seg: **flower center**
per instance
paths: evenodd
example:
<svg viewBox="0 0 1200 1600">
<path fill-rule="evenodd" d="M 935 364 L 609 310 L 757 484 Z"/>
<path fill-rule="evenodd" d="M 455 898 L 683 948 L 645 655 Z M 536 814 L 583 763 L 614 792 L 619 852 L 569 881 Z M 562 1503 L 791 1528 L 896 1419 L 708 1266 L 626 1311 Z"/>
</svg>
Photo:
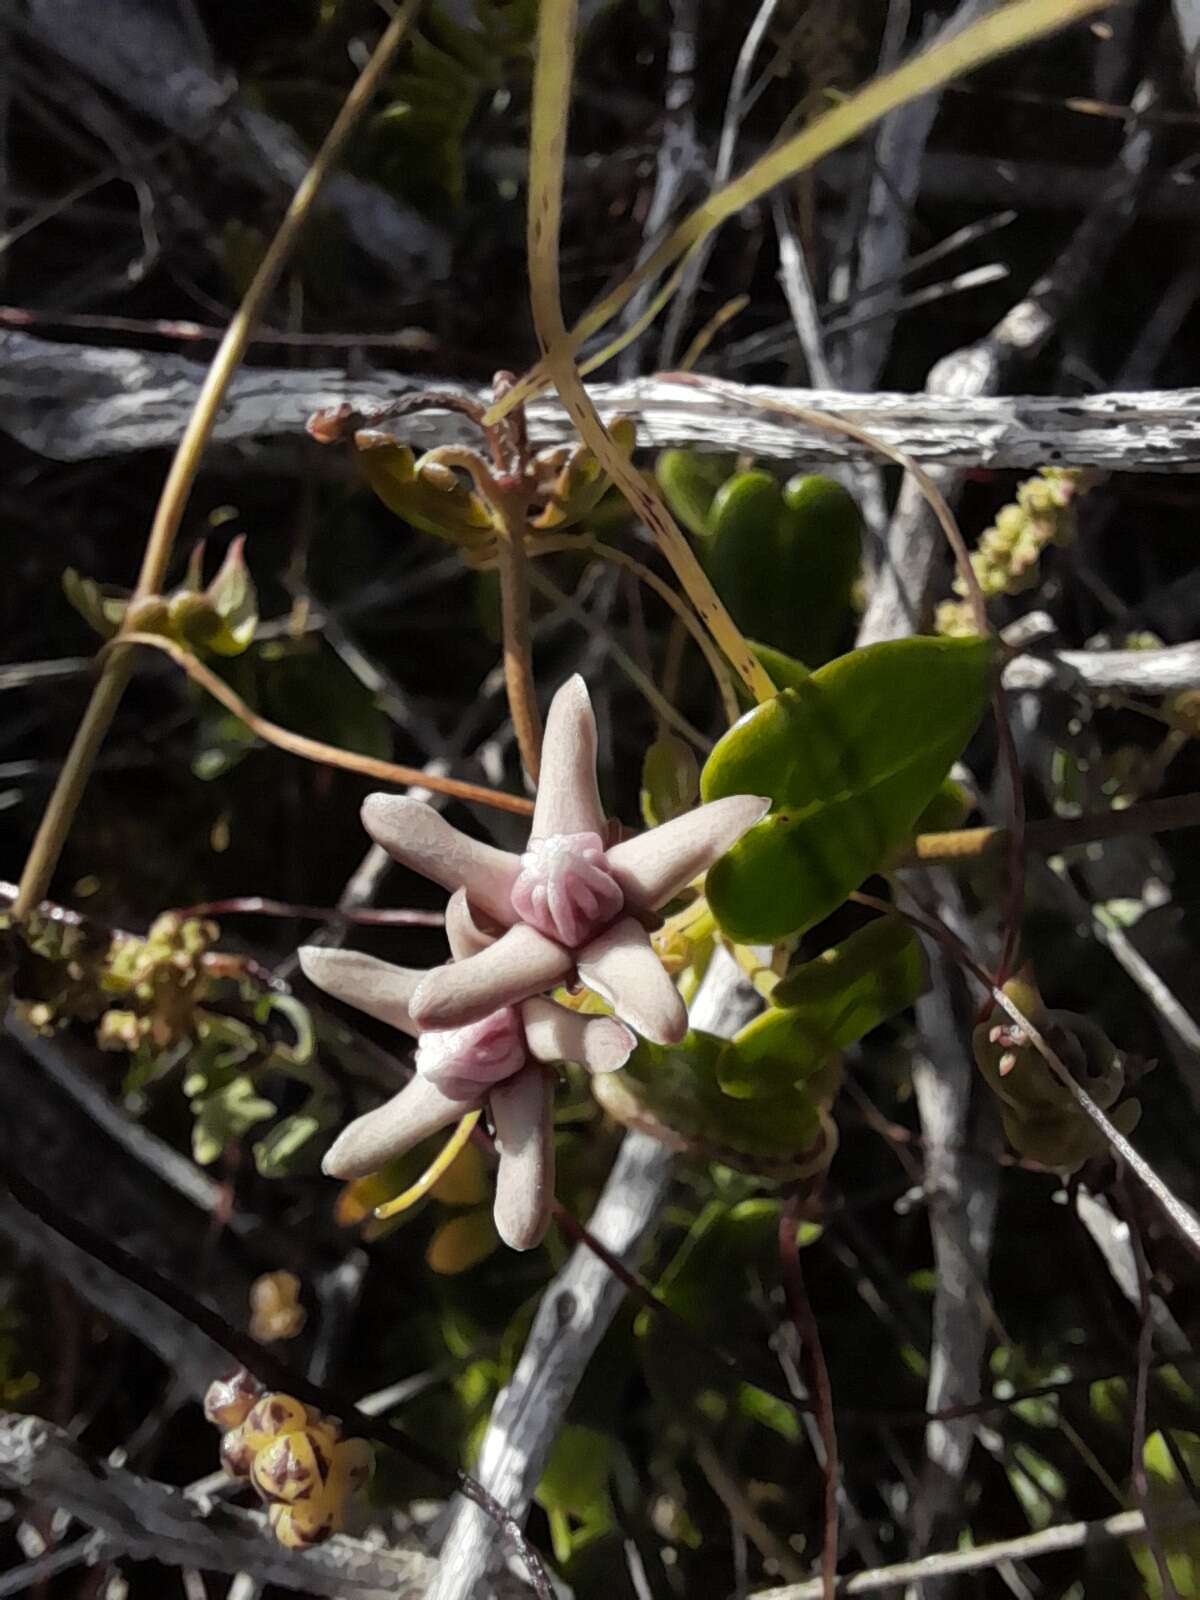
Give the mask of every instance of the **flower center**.
<svg viewBox="0 0 1200 1600">
<path fill-rule="evenodd" d="M 511 904 L 521 920 L 570 949 L 577 949 L 617 918 L 624 904 L 624 894 L 609 868 L 600 834 L 582 831 L 533 840 L 521 858 L 521 871 L 511 892 Z"/>
<path fill-rule="evenodd" d="M 416 1071 L 451 1095 L 475 1087 L 486 1087 L 503 1081 L 518 1072 L 526 1060 L 526 1045 L 519 1013 L 514 1007 L 503 1007 L 477 1022 L 455 1029 L 427 1031 L 420 1035 L 415 1060 Z"/>
</svg>

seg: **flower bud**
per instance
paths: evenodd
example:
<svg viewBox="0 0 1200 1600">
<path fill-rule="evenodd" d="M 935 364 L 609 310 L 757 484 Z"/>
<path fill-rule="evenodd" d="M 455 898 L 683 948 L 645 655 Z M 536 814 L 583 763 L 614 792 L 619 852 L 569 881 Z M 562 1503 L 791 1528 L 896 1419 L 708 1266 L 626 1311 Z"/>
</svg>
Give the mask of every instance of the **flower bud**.
<svg viewBox="0 0 1200 1600">
<path fill-rule="evenodd" d="M 233 1374 L 214 1381 L 206 1392 L 204 1403 L 204 1413 L 207 1420 L 224 1431 L 238 1427 L 243 1423 L 256 1403 L 262 1396 L 262 1386 L 242 1368 Z"/>
</svg>

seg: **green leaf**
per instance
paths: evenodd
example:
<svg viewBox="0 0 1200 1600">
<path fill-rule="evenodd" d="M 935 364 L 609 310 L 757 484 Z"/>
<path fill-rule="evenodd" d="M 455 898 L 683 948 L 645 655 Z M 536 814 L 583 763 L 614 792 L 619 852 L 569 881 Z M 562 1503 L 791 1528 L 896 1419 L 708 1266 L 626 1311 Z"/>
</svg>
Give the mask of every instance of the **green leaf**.
<svg viewBox="0 0 1200 1600">
<path fill-rule="evenodd" d="M 702 1209 L 655 1287 L 655 1296 L 700 1332 L 712 1332 L 720 1328 L 728 1312 L 725 1296 L 743 1291 L 754 1272 L 768 1278 L 777 1267 L 777 1237 L 781 1203 L 775 1199 L 756 1197 L 731 1205 L 722 1200 L 710 1200 Z M 638 1332 L 649 1333 L 654 1325 L 641 1313 Z"/>
<path fill-rule="evenodd" d="M 540 531 L 559 530 L 580 522 L 594 510 L 610 486 L 608 477 L 592 451 L 581 445 L 570 451 L 564 464 L 549 489 L 544 507 L 530 521 L 530 526 Z M 636 426 L 629 417 L 615 417 L 608 425 L 614 444 L 625 457 L 632 456 L 636 441 Z"/>
<path fill-rule="evenodd" d="M 653 828 L 684 814 L 695 805 L 699 789 L 699 771 L 696 757 L 690 745 L 675 736 L 665 735 L 649 745 L 643 762 L 641 796 L 641 810 L 646 827 Z"/>
<path fill-rule="evenodd" d="M 490 541 L 494 530 L 487 504 L 449 468 L 417 462 L 411 449 L 376 430 L 360 430 L 355 436 L 358 464 L 374 492 L 389 508 L 414 527 L 459 546 L 477 547 Z"/>
<path fill-rule="evenodd" d="M 256 590 L 244 557 L 244 535 L 233 540 L 222 564 L 203 596 L 209 607 L 212 620 L 203 624 L 203 636 L 191 641 L 224 656 L 236 656 L 245 651 L 253 640 L 258 621 L 258 603 Z"/>
<path fill-rule="evenodd" d="M 717 743 L 702 772 L 702 799 L 747 793 L 770 795 L 773 811 L 709 871 L 708 900 L 725 933 L 740 943 L 774 942 L 802 932 L 830 913 L 905 841 L 974 730 L 987 702 L 991 653 L 986 640 L 913 638 L 870 646 L 830 662 L 802 683 L 751 710 Z"/>
<path fill-rule="evenodd" d="M 1189 1504 L 1189 1490 L 1180 1473 L 1166 1437 L 1160 1430 L 1147 1437 L 1143 1452 L 1143 1461 L 1148 1477 L 1152 1525 L 1154 1508 L 1161 1513 L 1178 1512 Z M 1165 1555 L 1169 1575 L 1180 1600 L 1196 1600 L 1200 1595 L 1200 1529 L 1195 1526 L 1173 1528 L 1162 1518 L 1163 1525 L 1156 1529 L 1156 1541 Z M 1142 1576 L 1149 1600 L 1160 1600 L 1163 1589 L 1154 1555 L 1142 1541 L 1131 1545 L 1130 1553 Z M 1200 1471 L 1200 1435 L 1173 1428 L 1170 1439 L 1194 1484 Z"/>
<path fill-rule="evenodd" d="M 240 1075 L 214 1092 L 192 1101 L 191 1108 L 195 1119 L 192 1140 L 193 1158 L 201 1165 L 208 1165 L 217 1160 L 229 1144 L 242 1137 L 255 1124 L 273 1117 L 277 1109 L 272 1102 L 257 1095 L 252 1081 L 248 1076 Z"/>
<path fill-rule="evenodd" d="M 834 480 L 814 474 L 793 478 L 782 491 L 773 477 L 761 470 L 736 474 L 721 486 L 711 504 L 707 518 L 708 536 L 703 548 L 709 577 L 740 627 L 752 636 L 803 660 L 824 661 L 836 646 L 846 618 L 861 559 L 861 518 L 853 497 Z"/>
<path fill-rule="evenodd" d="M 912 930 L 898 917 L 881 917 L 788 975 L 773 991 L 769 1008 L 735 1035 L 718 1060 L 718 1079 L 724 1093 L 740 1098 L 772 1096 L 789 1087 L 805 1085 L 809 1093 L 822 1100 L 831 1100 L 838 1073 L 837 1053 L 913 1003 L 925 986 L 926 972 L 920 944 Z"/>
<path fill-rule="evenodd" d="M 265 1178 L 276 1178 L 285 1176 L 298 1168 L 315 1169 L 316 1160 L 307 1161 L 305 1148 L 324 1125 L 322 1118 L 302 1111 L 283 1118 L 260 1140 L 253 1145 L 253 1154 L 257 1171 Z"/>
<path fill-rule="evenodd" d="M 804 1171 L 821 1136 L 820 1104 L 804 1089 L 788 1086 L 768 1100 L 732 1099 L 721 1090 L 716 1066 L 727 1041 L 693 1030 L 677 1047 L 665 1048 L 641 1041 L 621 1072 L 594 1076 L 589 1083 L 599 1104 L 621 1124 L 642 1129 L 676 1150 L 762 1176 L 785 1177 Z"/>
<path fill-rule="evenodd" d="M 750 646 L 759 661 L 769 674 L 777 690 L 799 687 L 811 674 L 811 669 L 803 662 L 769 645 L 750 639 Z"/>
<path fill-rule="evenodd" d="M 128 595 L 101 585 L 72 568 L 67 568 L 62 575 L 62 586 L 65 597 L 72 606 L 96 632 L 106 639 L 114 636 L 121 624 L 128 606 Z"/>
<path fill-rule="evenodd" d="M 678 521 L 697 538 L 706 538 L 709 532 L 708 515 L 715 494 L 728 477 L 734 465 L 734 457 L 727 454 L 712 455 L 686 449 L 662 450 L 655 461 L 655 477 L 671 511 Z"/>
</svg>

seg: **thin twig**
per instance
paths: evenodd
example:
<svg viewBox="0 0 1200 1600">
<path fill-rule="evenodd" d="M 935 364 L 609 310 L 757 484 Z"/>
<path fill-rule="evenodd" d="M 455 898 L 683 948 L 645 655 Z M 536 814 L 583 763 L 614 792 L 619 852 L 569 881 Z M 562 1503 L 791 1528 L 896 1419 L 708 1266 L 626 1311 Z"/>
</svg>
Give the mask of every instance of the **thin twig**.
<svg viewBox="0 0 1200 1600">
<path fill-rule="evenodd" d="M 798 1244 L 800 1205 L 798 1197 L 793 1195 L 787 1202 L 779 1219 L 778 1245 L 786 1298 L 801 1346 L 801 1358 L 808 1368 L 810 1389 L 816 1399 L 815 1412 L 824 1452 L 824 1499 L 821 1568 L 824 1600 L 833 1600 L 836 1592 L 839 1533 L 839 1497 L 840 1458 L 834 1411 L 833 1393 L 818 1326 L 805 1285 Z"/>
<path fill-rule="evenodd" d="M 1062 1552 L 1141 1537 L 1147 1532 L 1141 1511 L 1127 1511 L 1097 1521 L 1060 1524 L 1037 1532 L 968 1549 L 936 1554 L 859 1574 L 840 1580 L 835 1593 L 840 1597 L 875 1594 L 901 1585 L 995 1569 L 1004 1563 L 1033 1560 Z M 782 1587 L 757 1592 L 751 1600 L 823 1600 L 823 1587 L 821 1581 Z M 1179 1526 L 1192 1525 L 1200 1519 L 1195 1509 L 1189 1505 L 1173 1509 L 1163 1520 Z"/>
<path fill-rule="evenodd" d="M 1200 795 L 1189 794 L 1141 802 L 1127 807 L 1070 818 L 1044 818 L 1025 824 L 1024 841 L 1026 849 L 1048 855 L 1100 840 L 1200 826 Z M 998 853 L 1009 845 L 1012 830 L 996 826 L 985 826 L 918 835 L 905 862 L 941 863 L 975 860 Z"/>
</svg>

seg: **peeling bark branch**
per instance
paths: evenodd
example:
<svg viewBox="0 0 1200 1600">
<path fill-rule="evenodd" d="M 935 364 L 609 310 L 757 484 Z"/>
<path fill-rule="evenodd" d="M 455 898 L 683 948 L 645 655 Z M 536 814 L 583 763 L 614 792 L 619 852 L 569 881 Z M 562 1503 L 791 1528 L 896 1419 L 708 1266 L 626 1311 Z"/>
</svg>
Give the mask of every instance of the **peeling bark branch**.
<svg viewBox="0 0 1200 1600">
<path fill-rule="evenodd" d="M 643 448 L 687 447 L 750 451 L 765 458 L 825 462 L 876 459 L 866 446 L 756 412 L 749 403 L 756 394 L 839 415 L 924 463 L 952 468 L 1031 469 L 1051 463 L 1123 471 L 1200 470 L 1200 389 L 1098 394 L 1079 398 L 943 393 L 863 395 L 846 391 L 746 388 L 747 408 L 729 402 L 729 385 L 721 395 L 654 377 L 592 387 L 599 408 L 633 416 Z M 32 451 L 56 460 L 88 460 L 174 444 L 206 370 L 182 355 L 50 341 L 12 330 L 0 335 L 0 428 Z M 359 408 L 436 385 L 434 381 L 381 372 L 368 383 L 350 380 L 338 369 L 293 370 L 259 366 L 235 376 L 214 437 L 225 444 L 290 435 L 300 440 L 311 412 L 347 401 Z M 404 418 L 402 436 L 416 448 L 470 440 L 461 418 L 433 411 Z M 530 434 L 538 445 L 563 443 L 575 435 L 558 402 L 541 397 L 529 405 Z"/>
</svg>

